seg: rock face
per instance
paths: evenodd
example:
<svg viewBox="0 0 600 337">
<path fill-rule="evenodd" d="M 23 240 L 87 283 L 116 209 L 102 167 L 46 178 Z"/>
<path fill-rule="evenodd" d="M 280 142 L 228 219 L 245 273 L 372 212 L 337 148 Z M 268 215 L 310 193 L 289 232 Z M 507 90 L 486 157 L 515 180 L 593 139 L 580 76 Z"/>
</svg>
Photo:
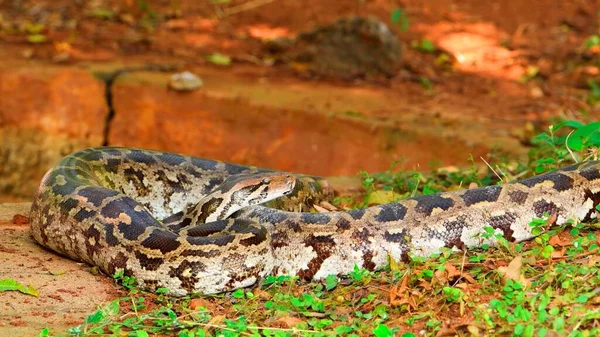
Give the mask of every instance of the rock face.
<svg viewBox="0 0 600 337">
<path fill-rule="evenodd" d="M 410 165 L 426 163 L 438 158 L 441 164 L 461 163 L 469 152 L 476 158 L 488 152 L 487 143 L 494 143 L 496 138 L 481 138 L 483 125 L 466 123 L 468 128 L 443 128 L 442 124 L 429 114 L 404 114 L 405 98 L 378 88 L 335 87 L 312 83 L 287 84 L 286 80 L 246 78 L 238 74 L 209 68 L 192 69 L 201 75 L 205 84 L 199 90 L 182 92 L 169 88 L 170 73 L 153 71 L 111 72 L 121 74 L 112 83 L 110 95 L 106 95 L 105 84 L 86 71 L 76 68 L 0 67 L 0 201 L 17 201 L 32 198 L 44 173 L 63 156 L 82 148 L 101 145 L 128 146 L 175 152 L 231 162 L 324 176 L 353 175 L 360 170 L 375 172 L 388 169 L 391 162 L 407 158 Z M 113 117 L 108 119 L 110 105 L 113 109 Z"/>
<path fill-rule="evenodd" d="M 201 73 L 206 85 L 201 90 L 190 92 L 178 92 L 168 88 L 169 74 L 163 73 L 137 72 L 121 75 L 112 86 L 114 115 L 108 136 L 108 144 L 118 146 L 130 146 L 183 153 L 200 157 L 303 173 L 327 176 L 338 175 L 355 175 L 359 170 L 380 171 L 387 169 L 391 161 L 401 159 L 403 154 L 410 154 L 412 161 L 424 163 L 454 153 L 460 154 L 463 143 L 449 139 L 443 141 L 412 133 L 411 128 L 400 129 L 398 123 L 382 121 L 375 122 L 361 115 L 341 114 L 331 114 L 332 107 L 299 108 L 300 103 L 285 100 L 287 96 L 295 97 L 303 93 L 304 88 L 294 95 L 280 88 L 271 91 L 268 84 L 252 82 L 242 84 L 228 78 Z M 355 99 L 365 101 L 374 100 L 370 93 L 364 94 L 354 92 Z M 484 153 L 485 149 L 475 149 L 471 146 L 470 150 L 479 155 Z M 424 146 L 436 144 L 431 152 L 423 151 Z M 350 91 L 343 91 L 345 96 L 351 95 Z"/>
<path fill-rule="evenodd" d="M 307 70 L 314 75 L 340 78 L 348 80 L 361 77 L 393 77 L 396 73 L 401 57 L 401 46 L 396 36 L 382 21 L 375 17 L 364 17 L 354 16 L 341 19 L 335 22 L 298 35 L 295 39 L 280 39 L 268 44 L 269 49 L 300 70 Z"/>
<path fill-rule="evenodd" d="M 103 144 L 104 124 L 109 110 L 106 104 L 104 83 L 94 78 L 92 74 L 82 70 L 71 68 L 66 69 L 42 67 L 28 67 L 0 69 L 0 193 L 20 197 L 30 197 L 36 191 L 39 180 L 47 169 L 65 155 L 75 150 L 90 146 L 97 146 Z"/>
</svg>

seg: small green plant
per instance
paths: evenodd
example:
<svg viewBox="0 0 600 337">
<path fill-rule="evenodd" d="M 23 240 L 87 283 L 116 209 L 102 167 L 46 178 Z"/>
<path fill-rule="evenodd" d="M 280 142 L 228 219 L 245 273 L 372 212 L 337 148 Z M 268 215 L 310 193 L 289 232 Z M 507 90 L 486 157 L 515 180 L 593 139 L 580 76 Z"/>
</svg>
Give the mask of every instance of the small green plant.
<svg viewBox="0 0 600 337">
<path fill-rule="evenodd" d="M 350 279 L 354 280 L 356 282 L 367 282 L 370 278 L 372 274 L 371 272 L 365 269 L 360 268 L 356 265 L 355 265 L 353 270 L 349 275 Z"/>
<path fill-rule="evenodd" d="M 400 28 L 400 30 L 404 32 L 408 30 L 409 24 L 409 19 L 408 17 L 401 8 L 397 8 L 392 11 L 391 15 L 390 20 L 393 24 L 397 24 Z"/>
<path fill-rule="evenodd" d="M 464 293 L 461 289 L 450 287 L 444 287 L 443 289 L 443 293 L 445 298 L 447 302 L 456 303 L 460 302 L 463 298 L 464 297 Z"/>
<path fill-rule="evenodd" d="M 328 291 L 333 289 L 336 288 L 339 282 L 338 281 L 338 277 L 335 275 L 328 275 L 325 280 L 325 286 Z"/>
<path fill-rule="evenodd" d="M 135 277 L 125 275 L 123 269 L 118 269 L 113 276 L 114 277 L 112 278 L 121 283 L 122 286 L 126 289 L 134 289 L 137 283 L 135 279 Z"/>
<path fill-rule="evenodd" d="M 590 36 L 585 40 L 584 47 L 586 49 L 594 48 L 592 47 L 600 46 L 600 35 L 595 34 Z"/>
<path fill-rule="evenodd" d="M 412 43 L 412 47 L 421 52 L 426 53 L 434 53 L 438 50 L 437 49 L 431 40 L 424 38 L 419 41 L 415 42 Z"/>
<path fill-rule="evenodd" d="M 593 106 L 597 105 L 600 100 L 600 87 L 596 81 L 592 79 L 589 79 L 587 83 L 589 87 L 589 92 L 586 100 L 588 104 L 592 105 Z"/>
<path fill-rule="evenodd" d="M 539 74 L 539 68 L 536 66 L 528 66 L 525 72 L 518 80 L 521 83 L 526 83 L 536 78 Z"/>
<path fill-rule="evenodd" d="M 43 32 L 45 28 L 44 24 L 40 23 L 35 23 L 26 22 L 24 26 L 25 31 L 27 35 L 27 41 L 34 44 L 42 43 L 47 41 L 47 39 Z"/>
<path fill-rule="evenodd" d="M 86 12 L 86 15 L 99 19 L 106 20 L 110 20 L 114 19 L 117 15 L 112 9 L 108 8 L 104 8 L 98 7 L 99 8 L 94 8 Z"/>
<path fill-rule="evenodd" d="M 216 65 L 222 66 L 226 66 L 231 65 L 232 61 L 230 57 L 224 54 L 218 53 L 214 53 L 207 55 L 206 58 L 207 61 Z"/>
<path fill-rule="evenodd" d="M 430 79 L 425 76 L 420 76 L 419 78 L 419 82 L 423 88 L 427 90 L 428 91 L 432 91 L 433 89 L 433 85 Z"/>
<path fill-rule="evenodd" d="M 0 292 L 11 291 L 16 291 L 20 292 L 24 294 L 31 295 L 37 297 L 40 295 L 37 289 L 30 285 L 26 286 L 13 279 L 5 278 L 7 279 L 0 279 Z"/>
</svg>

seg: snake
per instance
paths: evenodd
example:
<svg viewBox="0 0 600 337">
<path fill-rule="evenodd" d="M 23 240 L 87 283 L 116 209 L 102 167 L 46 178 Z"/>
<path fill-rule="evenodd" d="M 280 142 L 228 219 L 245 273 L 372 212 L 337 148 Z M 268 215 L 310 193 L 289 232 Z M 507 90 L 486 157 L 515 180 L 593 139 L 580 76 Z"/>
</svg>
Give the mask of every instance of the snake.
<svg viewBox="0 0 600 337">
<path fill-rule="evenodd" d="M 310 212 L 309 205 L 331 198 L 332 189 L 324 178 L 226 163 L 172 153 L 122 147 L 101 147 L 81 150 L 65 157 L 45 174 L 33 202 L 30 215 L 32 237 L 41 245 L 63 256 L 95 266 L 110 276 L 121 270 L 126 275 L 135 277 L 139 288 L 151 291 L 164 287 L 171 296 L 221 293 L 256 284 L 269 275 L 291 275 L 306 280 L 321 280 L 330 275 L 346 275 L 356 269 L 381 270 L 392 260 L 405 262 L 413 256 L 431 256 L 446 247 L 454 250 L 467 249 L 495 243 L 494 237 L 483 235 L 489 227 L 510 241 L 522 241 L 535 237 L 530 221 L 550 215 L 555 224 L 595 218 L 600 199 L 600 161 L 581 162 L 547 173 L 509 183 L 417 196 L 385 204 L 358 209 L 323 212 Z"/>
</svg>

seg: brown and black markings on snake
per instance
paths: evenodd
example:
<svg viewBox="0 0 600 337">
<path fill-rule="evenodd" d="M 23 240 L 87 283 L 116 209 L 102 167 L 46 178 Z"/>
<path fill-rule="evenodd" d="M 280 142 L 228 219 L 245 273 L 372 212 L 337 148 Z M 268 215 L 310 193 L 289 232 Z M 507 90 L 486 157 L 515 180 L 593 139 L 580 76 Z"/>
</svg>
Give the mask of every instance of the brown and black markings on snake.
<svg viewBox="0 0 600 337">
<path fill-rule="evenodd" d="M 434 209 L 439 209 L 445 211 L 454 206 L 454 199 L 446 198 L 442 195 L 425 195 L 413 198 L 417 201 L 415 209 L 420 212 L 426 215 L 431 215 Z"/>
<path fill-rule="evenodd" d="M 333 238 L 327 236 L 323 236 L 311 234 L 305 239 L 304 243 L 306 247 L 310 247 L 316 254 L 314 258 L 310 260 L 306 268 L 302 269 L 298 272 L 298 276 L 304 279 L 308 279 L 309 280 L 313 278 L 316 272 L 320 269 L 321 265 L 326 259 L 330 257 L 333 252 L 333 247 L 335 246 Z"/>
<path fill-rule="evenodd" d="M 123 269 L 126 275 L 135 276 L 142 288 L 168 287 L 171 295 L 181 296 L 192 292 L 213 293 L 248 285 L 273 272 L 283 272 L 310 278 L 320 278 L 330 274 L 346 274 L 356 265 L 371 269 L 383 268 L 389 257 L 398 260 L 408 257 L 408 253 L 426 255 L 438 252 L 441 247 L 475 247 L 485 242 L 479 237 L 486 225 L 503 232 L 505 237 L 518 241 L 532 238 L 530 220 L 548 214 L 556 215 L 557 222 L 562 223 L 572 218 L 593 218 L 600 200 L 600 162 L 579 163 L 558 171 L 507 184 L 412 198 L 394 203 L 357 210 L 318 214 L 293 212 L 258 206 L 244 207 L 227 219 L 201 223 L 190 223 L 178 232 L 165 227 L 160 220 L 196 204 L 203 196 L 211 194 L 232 175 L 252 175 L 266 170 L 165 153 L 125 148 L 98 148 L 85 150 L 68 156 L 47 173 L 41 184 L 31 212 L 32 236 L 41 244 L 63 255 L 97 265 L 108 274 Z M 298 209 L 297 202 L 322 197 L 325 183 L 317 178 L 298 176 L 297 195 L 291 194 L 284 203 L 287 209 Z M 232 187 L 227 195 L 235 195 L 236 187 Z M 239 200 L 249 194 L 240 191 Z M 225 198 L 221 202 L 240 202 Z"/>
<path fill-rule="evenodd" d="M 511 226 L 519 216 L 513 212 L 507 212 L 504 214 L 490 217 L 489 222 L 490 226 L 495 229 L 501 229 L 504 238 L 510 241 L 515 241 L 515 238 L 513 236 L 513 231 L 511 228 Z"/>
<path fill-rule="evenodd" d="M 522 204 L 527 200 L 528 194 L 529 193 L 518 190 L 512 190 L 514 191 L 509 191 L 508 194 L 510 198 L 511 202 L 518 204 Z"/>
</svg>

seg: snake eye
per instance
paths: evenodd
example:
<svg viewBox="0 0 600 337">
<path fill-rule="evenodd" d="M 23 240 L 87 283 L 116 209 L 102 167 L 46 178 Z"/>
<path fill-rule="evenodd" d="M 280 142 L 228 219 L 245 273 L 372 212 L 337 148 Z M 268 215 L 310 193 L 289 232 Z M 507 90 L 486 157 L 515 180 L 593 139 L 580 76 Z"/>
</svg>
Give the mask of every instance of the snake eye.
<svg viewBox="0 0 600 337">
<path fill-rule="evenodd" d="M 270 179 L 268 178 L 263 178 L 261 182 L 263 184 L 268 184 L 270 183 Z"/>
</svg>

